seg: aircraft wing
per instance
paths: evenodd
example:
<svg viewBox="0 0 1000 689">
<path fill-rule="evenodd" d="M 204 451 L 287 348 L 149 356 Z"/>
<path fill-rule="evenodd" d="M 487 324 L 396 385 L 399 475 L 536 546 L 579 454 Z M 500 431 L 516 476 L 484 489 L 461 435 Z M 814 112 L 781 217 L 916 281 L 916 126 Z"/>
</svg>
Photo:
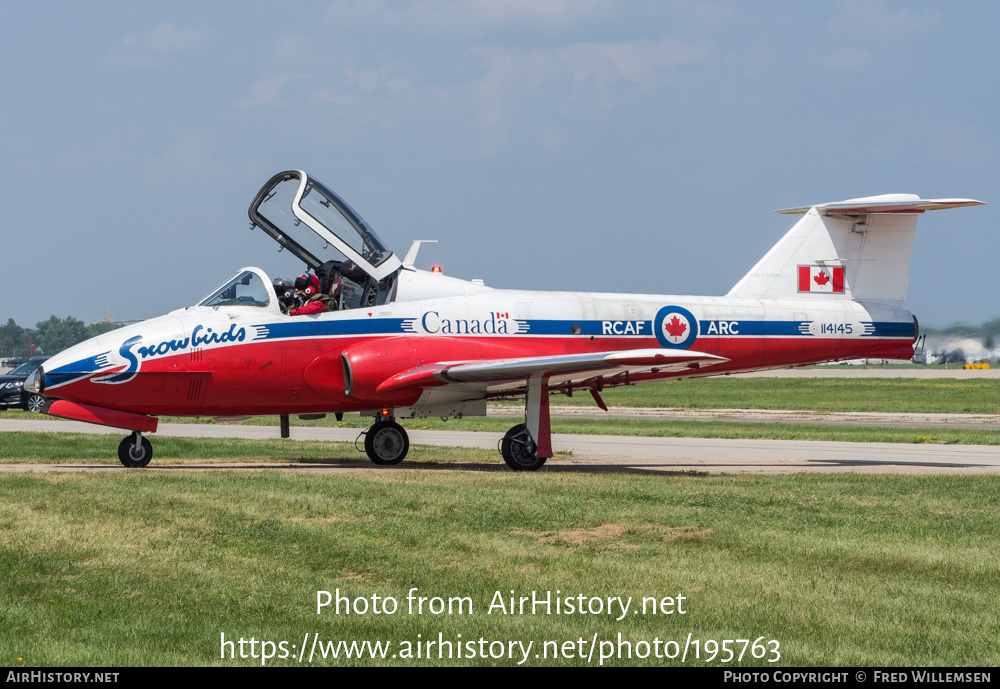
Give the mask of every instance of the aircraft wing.
<svg viewBox="0 0 1000 689">
<path fill-rule="evenodd" d="M 729 361 L 725 358 L 697 351 L 662 349 L 631 350 L 502 359 L 478 361 L 440 362 L 419 367 L 398 374 L 382 382 L 377 389 L 377 393 L 387 393 L 409 388 L 435 388 L 450 387 L 473 394 L 509 390 L 513 392 L 525 387 L 527 378 L 546 375 L 550 385 L 558 385 L 568 381 L 579 382 L 598 376 L 606 376 L 626 372 L 667 372 L 701 368 Z"/>
</svg>

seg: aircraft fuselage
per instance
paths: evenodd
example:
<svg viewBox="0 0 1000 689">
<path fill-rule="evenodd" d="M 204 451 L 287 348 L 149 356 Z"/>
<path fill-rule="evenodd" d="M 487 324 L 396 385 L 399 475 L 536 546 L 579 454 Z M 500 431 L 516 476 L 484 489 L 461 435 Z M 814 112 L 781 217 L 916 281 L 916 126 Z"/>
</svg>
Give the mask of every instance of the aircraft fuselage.
<svg viewBox="0 0 1000 689">
<path fill-rule="evenodd" d="M 410 302 L 295 317 L 253 307 L 192 307 L 108 333 L 58 354 L 46 364 L 45 395 L 148 415 L 223 416 L 323 413 L 420 406 L 423 390 L 399 388 L 380 394 L 378 384 L 394 375 L 434 361 L 472 361 L 650 348 L 693 350 L 729 359 L 703 370 L 634 372 L 627 380 L 609 376 L 605 386 L 645 380 L 756 370 L 858 358 L 910 359 L 917 326 L 910 312 L 883 304 L 836 300 L 778 300 L 707 297 L 490 290 L 466 297 Z M 349 381 L 345 380 L 345 357 L 350 360 Z"/>
</svg>

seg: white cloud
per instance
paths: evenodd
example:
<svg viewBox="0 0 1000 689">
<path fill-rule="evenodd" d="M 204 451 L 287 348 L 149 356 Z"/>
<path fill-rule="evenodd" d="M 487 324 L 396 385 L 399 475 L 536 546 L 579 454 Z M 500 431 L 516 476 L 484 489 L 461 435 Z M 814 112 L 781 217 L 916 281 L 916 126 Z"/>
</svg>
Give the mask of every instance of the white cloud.
<svg viewBox="0 0 1000 689">
<path fill-rule="evenodd" d="M 827 39 L 838 45 L 827 54 L 822 63 L 825 68 L 833 72 L 866 72 L 877 75 L 884 74 L 901 74 L 909 62 L 908 54 L 911 44 L 918 42 L 921 38 L 938 30 L 942 19 L 934 9 L 919 13 L 905 6 L 894 7 L 883 0 L 841 0 L 834 15 L 827 24 Z"/>
<path fill-rule="evenodd" d="M 309 102 L 322 105 L 329 104 L 345 107 L 353 107 L 361 104 L 362 100 L 360 96 L 356 94 L 344 92 L 331 88 L 317 89 L 309 94 Z"/>
<path fill-rule="evenodd" d="M 293 60 L 301 58 L 308 50 L 310 44 L 308 37 L 303 34 L 296 33 L 283 36 L 276 42 L 272 50 L 273 55 L 278 59 L 287 60 Z"/>
<path fill-rule="evenodd" d="M 394 97 L 412 88 L 412 83 L 397 75 L 398 64 L 391 62 L 382 62 L 376 66 L 357 69 L 349 67 L 343 69 L 338 83 L 311 91 L 308 97 L 310 102 L 318 104 L 332 104 L 351 107 L 361 105 L 375 98 Z"/>
<path fill-rule="evenodd" d="M 911 45 L 917 43 L 922 38 L 938 30 L 941 23 L 940 15 L 934 10 L 919 12 L 905 6 L 894 7 L 883 0 L 841 0 L 834 15 L 827 24 L 827 37 L 838 45 L 822 61 L 824 68 L 836 72 L 867 72 L 877 74 L 898 74 L 904 71 L 909 61 L 908 54 Z"/>
<path fill-rule="evenodd" d="M 414 0 L 404 3 L 390 3 L 386 0 L 335 0 L 328 7 L 326 17 L 331 23 L 369 26 L 373 24 L 436 33 L 457 34 L 465 38 L 518 24 L 546 30 L 592 22 L 612 16 L 625 4 L 620 0 Z"/>
<path fill-rule="evenodd" d="M 309 78 L 308 74 L 272 74 L 264 75 L 250 86 L 248 95 L 236 101 L 237 106 L 246 108 L 264 106 L 280 105 L 282 89 L 287 84 L 291 82 Z"/>
<path fill-rule="evenodd" d="M 214 37 L 214 29 L 206 25 L 180 28 L 170 23 L 162 23 L 142 34 L 125 36 L 116 47 L 105 56 L 104 64 L 130 66 L 148 66 L 162 64 L 172 57 L 196 55 L 208 50 Z"/>
<path fill-rule="evenodd" d="M 585 118 L 594 112 L 603 113 L 621 100 L 614 97 L 634 90 L 649 91 L 659 88 L 672 70 L 686 64 L 707 60 L 709 49 L 704 45 L 693 45 L 670 37 L 659 41 L 639 40 L 626 42 L 580 43 L 562 48 L 525 51 L 479 48 L 469 52 L 482 58 L 484 66 L 481 76 L 468 85 L 463 106 L 473 111 L 482 130 L 483 140 L 488 148 L 494 148 L 504 141 L 518 121 L 530 121 L 544 113 L 544 119 L 555 117 Z"/>
<path fill-rule="evenodd" d="M 642 40 L 614 43 L 580 43 L 556 52 L 573 70 L 574 82 L 592 78 L 602 87 L 623 79 L 634 84 L 649 83 L 657 79 L 660 72 L 691 62 L 701 62 L 707 57 L 708 49 L 705 45 L 696 46 L 670 37 L 658 41 Z"/>
<path fill-rule="evenodd" d="M 720 24 L 735 21 L 739 19 L 739 13 L 735 6 L 730 2 L 725 2 L 705 0 L 698 0 L 695 3 L 695 15 L 701 20 L 713 24 Z"/>
<path fill-rule="evenodd" d="M 937 30 L 941 23 L 941 18 L 937 11 L 932 9 L 919 13 L 904 5 L 897 8 L 882 0 L 842 0 L 838 4 L 838 12 L 828 23 L 827 27 L 830 34 L 853 43 L 864 43 L 873 42 L 877 45 L 888 43 L 899 44 L 909 42 Z"/>
<path fill-rule="evenodd" d="M 823 63 L 826 68 L 835 71 L 851 72 L 864 70 L 870 67 L 874 59 L 872 53 L 867 49 L 855 46 L 842 46 L 831 53 L 824 59 Z"/>
<path fill-rule="evenodd" d="M 149 157 L 142 162 L 144 177 L 147 181 L 157 184 L 176 184 L 182 180 L 204 180 L 216 173 L 219 167 L 214 154 L 216 149 L 214 140 L 207 132 L 193 128 L 186 128 L 175 132 L 171 140 L 160 154 Z"/>
</svg>

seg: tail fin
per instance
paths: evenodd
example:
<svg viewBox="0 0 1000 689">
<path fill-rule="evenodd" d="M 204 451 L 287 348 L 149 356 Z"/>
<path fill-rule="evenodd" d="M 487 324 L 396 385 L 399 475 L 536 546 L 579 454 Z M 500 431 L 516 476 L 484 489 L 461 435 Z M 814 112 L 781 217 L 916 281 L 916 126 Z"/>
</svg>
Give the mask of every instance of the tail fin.
<svg viewBox="0 0 1000 689">
<path fill-rule="evenodd" d="M 731 297 L 777 298 L 797 298 L 809 293 L 826 293 L 830 298 L 880 302 L 901 307 L 906 290 L 917 215 L 925 211 L 983 204 L 972 199 L 924 199 L 908 194 L 888 194 L 808 207 L 777 210 L 782 214 L 804 214 L 803 218 L 727 293 Z"/>
</svg>

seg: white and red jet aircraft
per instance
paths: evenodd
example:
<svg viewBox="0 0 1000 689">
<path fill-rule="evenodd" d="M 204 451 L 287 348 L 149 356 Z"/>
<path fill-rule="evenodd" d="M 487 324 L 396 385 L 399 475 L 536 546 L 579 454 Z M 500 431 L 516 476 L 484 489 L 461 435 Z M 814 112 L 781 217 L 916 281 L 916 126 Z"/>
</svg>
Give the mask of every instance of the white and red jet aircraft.
<svg viewBox="0 0 1000 689">
<path fill-rule="evenodd" d="M 552 454 L 548 399 L 551 394 L 586 390 L 606 409 L 599 392 L 604 388 L 672 378 L 713 375 L 859 358 L 910 359 L 918 328 L 915 316 L 902 308 L 917 217 L 923 211 L 981 204 L 971 199 L 921 199 L 915 195 L 893 194 L 777 211 L 805 216 L 723 297 L 545 292 L 497 289 L 412 267 L 419 241 L 401 261 L 338 195 L 300 170 L 274 175 L 249 207 L 250 220 L 314 270 L 329 259 L 340 260 L 336 310 L 302 317 L 284 314 L 275 285 L 261 269 L 246 267 L 196 305 L 96 337 L 50 358 L 24 383 L 26 391 L 45 395 L 48 414 L 131 430 L 118 449 L 124 466 L 145 467 L 153 453 L 145 433 L 156 431 L 159 415 L 212 416 L 281 415 L 287 431 L 287 416 L 358 412 L 376 418 L 366 433 L 365 450 L 375 464 L 396 464 L 406 457 L 410 441 L 395 418 L 485 416 L 487 399 L 526 396 L 526 422 L 511 428 L 500 443 L 504 461 L 514 470 L 538 470 Z"/>
</svg>

